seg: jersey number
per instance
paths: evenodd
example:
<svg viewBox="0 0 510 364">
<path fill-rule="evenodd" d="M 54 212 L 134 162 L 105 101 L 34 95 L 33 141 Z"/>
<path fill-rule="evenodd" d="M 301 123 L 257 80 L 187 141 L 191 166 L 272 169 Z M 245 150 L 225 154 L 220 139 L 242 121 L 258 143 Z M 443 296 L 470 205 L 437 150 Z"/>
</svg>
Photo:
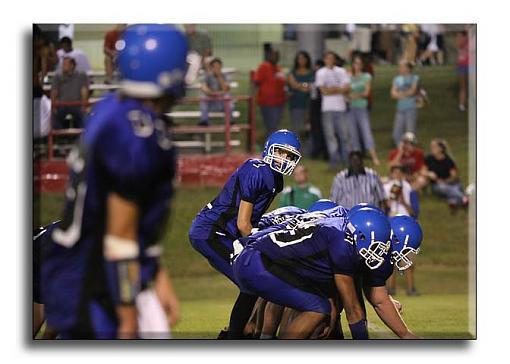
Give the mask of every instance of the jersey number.
<svg viewBox="0 0 510 364">
<path fill-rule="evenodd" d="M 300 243 L 312 237 L 313 234 L 317 226 L 311 224 L 311 226 L 288 230 L 280 230 L 269 234 L 272 241 L 279 246 L 283 247 Z"/>
<path fill-rule="evenodd" d="M 66 204 L 66 212 L 61 224 L 58 228 L 53 231 L 52 237 L 55 242 L 65 247 L 70 248 L 75 245 L 80 238 L 84 204 L 87 189 L 87 185 L 85 180 L 86 166 L 85 150 L 81 147 L 72 150 L 68 157 L 67 162 L 71 169 L 69 186 L 67 187 L 66 194 L 67 201 Z"/>
</svg>

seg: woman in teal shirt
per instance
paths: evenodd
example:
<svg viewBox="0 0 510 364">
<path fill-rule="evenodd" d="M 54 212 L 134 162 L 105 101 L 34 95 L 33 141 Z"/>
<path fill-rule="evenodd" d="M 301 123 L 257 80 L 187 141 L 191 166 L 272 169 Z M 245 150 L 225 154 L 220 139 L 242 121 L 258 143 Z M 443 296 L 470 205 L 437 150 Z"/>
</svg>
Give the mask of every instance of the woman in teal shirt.
<svg viewBox="0 0 510 364">
<path fill-rule="evenodd" d="M 404 60 L 399 63 L 399 75 L 394 78 L 391 90 L 391 97 L 397 100 L 397 110 L 395 116 L 393 132 L 393 137 L 394 143 L 398 146 L 403 134 L 410 131 L 416 135 L 416 121 L 417 117 L 416 96 L 418 91 L 419 77 L 412 73 L 413 67 L 413 63 Z"/>
<path fill-rule="evenodd" d="M 368 110 L 368 98 L 370 94 L 372 76 L 368 73 L 363 72 L 364 65 L 361 56 L 354 56 L 352 63 L 351 90 L 350 95 L 350 119 L 352 127 L 351 134 L 351 143 L 354 150 L 361 150 L 360 138 L 364 147 L 369 153 L 373 163 L 377 166 L 380 165 L 375 148 L 375 144 L 370 124 L 370 118 Z"/>
<path fill-rule="evenodd" d="M 313 85 L 314 77 L 311 67 L 311 60 L 309 54 L 304 51 L 299 51 L 296 55 L 294 62 L 294 66 L 291 72 L 288 76 L 288 83 L 290 91 L 289 107 L 290 111 L 291 129 L 301 137 L 303 137 L 305 129 L 305 120 L 308 113 L 311 86 Z"/>
</svg>

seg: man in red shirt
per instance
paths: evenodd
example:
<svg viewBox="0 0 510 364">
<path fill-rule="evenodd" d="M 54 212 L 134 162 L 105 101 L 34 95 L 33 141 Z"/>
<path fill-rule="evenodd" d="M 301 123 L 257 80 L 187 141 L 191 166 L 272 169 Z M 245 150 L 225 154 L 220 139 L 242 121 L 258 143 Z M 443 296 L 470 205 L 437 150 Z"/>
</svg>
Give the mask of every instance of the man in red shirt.
<svg viewBox="0 0 510 364">
<path fill-rule="evenodd" d="M 117 54 L 117 51 L 115 47 L 116 42 L 120 39 L 122 33 L 127 26 L 124 24 L 117 24 L 115 28 L 109 31 L 105 34 L 104 41 L 104 46 L 103 50 L 105 55 L 105 72 L 106 74 L 105 83 L 111 83 L 115 66 L 115 58 Z"/>
<path fill-rule="evenodd" d="M 414 191 L 418 191 L 426 185 L 427 181 L 418 173 L 424 164 L 424 151 L 416 146 L 416 138 L 413 132 L 407 132 L 402 137 L 398 147 L 390 150 L 389 157 L 389 168 L 400 165 L 403 166 L 406 178 L 411 185 Z"/>
<path fill-rule="evenodd" d="M 277 64 L 279 60 L 279 52 L 272 48 L 266 61 L 261 64 L 253 76 L 252 80 L 258 87 L 257 97 L 265 126 L 267 135 L 269 135 L 278 129 L 278 125 L 282 117 L 285 100 L 285 93 L 284 88 L 286 80 L 284 74 L 281 69 Z"/>
</svg>

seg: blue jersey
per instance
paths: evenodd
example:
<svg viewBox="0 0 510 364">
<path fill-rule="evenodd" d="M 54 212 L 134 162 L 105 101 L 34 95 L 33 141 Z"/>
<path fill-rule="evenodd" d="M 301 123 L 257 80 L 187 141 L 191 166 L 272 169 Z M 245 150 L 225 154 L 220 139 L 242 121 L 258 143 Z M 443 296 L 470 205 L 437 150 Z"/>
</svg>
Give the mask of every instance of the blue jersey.
<svg viewBox="0 0 510 364">
<path fill-rule="evenodd" d="M 71 151 L 68 161 L 70 168 L 70 180 L 66 192 L 67 201 L 65 206 L 64 217 L 59 227 L 52 231 L 50 248 L 45 255 L 42 270 L 43 298 L 47 308 L 47 316 L 50 324 L 59 329 L 69 328 L 76 323 L 81 301 L 89 299 L 110 300 L 104 268 L 103 249 L 103 239 L 105 232 L 107 196 L 114 193 L 137 204 L 139 209 L 138 232 L 142 281 L 142 288 L 153 279 L 157 270 L 157 258 L 161 249 L 156 243 L 167 217 L 172 190 L 172 181 L 175 170 L 175 154 L 166 124 L 137 100 L 111 95 L 96 105 L 89 119 L 78 149 Z"/>
<path fill-rule="evenodd" d="M 326 218 L 338 218 L 341 229 L 345 231 L 348 221 L 348 210 L 341 206 L 337 206 L 328 210 L 308 212 L 306 210 L 291 206 L 287 207 L 282 207 L 264 215 L 259 222 L 259 229 L 266 229 L 269 227 L 282 224 L 284 226 L 288 229 L 292 229 L 302 223 L 315 221 Z"/>
<path fill-rule="evenodd" d="M 299 215 L 302 220 L 299 224 L 294 225 L 288 221 L 258 232 L 245 238 L 240 239 L 240 243 L 244 246 L 249 245 L 260 252 L 273 263 L 282 266 L 307 280 L 318 282 L 330 281 L 334 274 L 340 274 L 353 276 L 362 275 L 368 286 L 376 286 L 383 285 L 387 278 L 391 275 L 392 267 L 388 257 L 387 262 L 376 270 L 370 271 L 356 250 L 352 237 L 345 229 L 347 218 L 343 219 L 338 217 L 324 217 L 324 210 L 310 213 Z M 340 214 L 338 210 L 331 214 Z M 321 214 L 323 218 L 316 218 Z"/>
<path fill-rule="evenodd" d="M 285 222 L 287 220 L 292 218 L 296 216 L 307 212 L 307 210 L 298 207 L 292 206 L 288 206 L 284 207 L 281 207 L 263 215 L 258 223 L 258 228 L 262 229 Z"/>
<path fill-rule="evenodd" d="M 237 216 L 241 200 L 252 203 L 253 207 L 251 222 L 252 226 L 257 226 L 260 219 L 272 202 L 274 198 L 283 188 L 283 176 L 279 173 L 271 169 L 269 165 L 261 160 L 257 159 L 249 159 L 240 166 L 230 177 L 216 198 L 200 211 L 195 220 L 197 227 L 199 226 L 201 230 L 210 231 L 212 227 L 214 230 L 222 232 L 229 238 L 234 240 L 240 237 L 241 235 L 237 227 Z"/>
</svg>

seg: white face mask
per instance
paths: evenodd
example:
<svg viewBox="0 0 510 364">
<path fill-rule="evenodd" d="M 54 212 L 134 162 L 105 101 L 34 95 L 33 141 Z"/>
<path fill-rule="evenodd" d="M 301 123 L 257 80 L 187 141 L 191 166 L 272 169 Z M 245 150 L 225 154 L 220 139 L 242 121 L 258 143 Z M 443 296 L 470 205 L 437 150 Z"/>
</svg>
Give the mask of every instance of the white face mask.
<svg viewBox="0 0 510 364">
<path fill-rule="evenodd" d="M 370 242 L 369 247 L 363 247 L 359 248 L 358 235 L 354 226 L 349 223 L 348 227 L 354 237 L 354 242 L 356 246 L 361 257 L 363 257 L 366 265 L 369 269 L 373 270 L 379 268 L 384 262 L 384 260 L 391 247 L 391 241 L 384 242 L 376 240 L 374 231 L 371 231 Z"/>
<path fill-rule="evenodd" d="M 301 159 L 301 155 L 298 150 L 288 145 L 278 144 L 272 144 L 269 148 L 267 154 L 263 159 L 272 169 L 284 175 L 291 175 L 294 169 L 297 165 L 300 159 Z M 286 156 L 284 157 L 277 155 L 277 149 L 286 153 Z"/>
<path fill-rule="evenodd" d="M 397 250 L 392 251 L 391 256 L 391 261 L 396 267 L 399 271 L 403 271 L 411 267 L 413 263 L 410 259 L 410 254 L 419 254 L 420 248 L 416 249 L 407 246 L 409 240 L 409 236 L 407 234 L 402 247 Z"/>
</svg>

